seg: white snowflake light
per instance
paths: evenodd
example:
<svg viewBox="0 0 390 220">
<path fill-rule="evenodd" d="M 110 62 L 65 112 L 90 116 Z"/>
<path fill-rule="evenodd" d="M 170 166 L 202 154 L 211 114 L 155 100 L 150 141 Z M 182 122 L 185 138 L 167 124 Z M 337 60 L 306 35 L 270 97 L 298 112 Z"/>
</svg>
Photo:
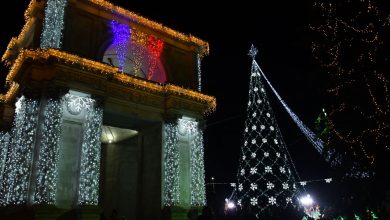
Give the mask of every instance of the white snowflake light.
<svg viewBox="0 0 390 220">
<path fill-rule="evenodd" d="M 273 131 L 274 131 L 274 127 L 272 126 L 270 126 L 270 130 Z"/>
<path fill-rule="evenodd" d="M 272 173 L 272 168 L 270 166 L 266 166 L 265 168 L 265 172 L 268 173 Z"/>
<path fill-rule="evenodd" d="M 251 183 L 250 189 L 254 191 L 255 190 L 257 189 L 257 184 L 253 183 Z"/>
<path fill-rule="evenodd" d="M 259 98 L 257 101 L 258 104 L 261 104 L 262 102 Z"/>
<path fill-rule="evenodd" d="M 289 187 L 290 186 L 286 183 L 283 183 L 282 185 L 283 189 L 288 189 Z"/>
<path fill-rule="evenodd" d="M 264 130 L 266 128 L 264 127 L 266 126 L 262 125 L 260 126 L 261 130 Z"/>
<path fill-rule="evenodd" d="M 245 131 L 246 132 L 248 132 L 248 128 L 246 126 Z"/>
<path fill-rule="evenodd" d="M 287 196 L 286 201 L 287 204 L 292 203 L 292 198 L 288 197 Z"/>
<path fill-rule="evenodd" d="M 284 167 L 280 167 L 280 171 L 281 173 L 285 173 L 286 172 Z"/>
<path fill-rule="evenodd" d="M 258 90 L 258 88 L 256 87 L 254 87 L 254 91 L 257 92 Z"/>
<path fill-rule="evenodd" d="M 245 169 L 241 169 L 241 175 L 244 175 L 245 173 Z"/>
<path fill-rule="evenodd" d="M 236 183 L 230 183 L 231 187 L 235 188 L 236 187 Z"/>
<path fill-rule="evenodd" d="M 237 202 L 237 205 L 240 206 L 242 205 L 241 199 L 240 198 Z"/>
<path fill-rule="evenodd" d="M 248 103 L 248 107 L 249 106 L 252 104 L 250 100 Z"/>
<path fill-rule="evenodd" d="M 258 199 L 254 197 L 250 199 L 250 202 L 252 206 L 254 206 L 258 204 L 257 200 Z"/>
<path fill-rule="evenodd" d="M 276 203 L 276 198 L 275 198 L 271 196 L 269 199 L 269 203 L 272 205 L 275 205 Z"/>
<path fill-rule="evenodd" d="M 254 144 L 256 144 L 256 140 L 254 139 L 252 139 L 251 143 Z"/>
<path fill-rule="evenodd" d="M 238 188 L 240 192 L 241 191 L 243 190 L 243 185 L 241 184 L 240 183 Z"/>
<path fill-rule="evenodd" d="M 274 184 L 270 182 L 268 182 L 267 185 L 267 189 L 273 189 L 274 188 Z"/>
<path fill-rule="evenodd" d="M 264 157 L 268 157 L 269 156 L 269 152 L 264 152 Z"/>
<path fill-rule="evenodd" d="M 332 180 L 332 178 L 329 178 L 325 179 L 326 184 L 327 183 L 330 183 Z"/>
<path fill-rule="evenodd" d="M 267 139 L 265 138 L 263 138 L 262 141 L 263 143 L 267 143 Z"/>
<path fill-rule="evenodd" d="M 301 187 L 302 186 L 304 186 L 308 183 L 305 181 L 304 181 L 300 182 Z"/>
<path fill-rule="evenodd" d="M 274 139 L 274 143 L 277 144 L 278 144 L 278 140 L 276 139 Z"/>
<path fill-rule="evenodd" d="M 252 130 L 256 130 L 257 129 L 256 125 L 253 125 L 252 128 Z"/>
<path fill-rule="evenodd" d="M 243 154 L 242 159 L 245 160 L 246 158 L 245 154 L 244 156 Z"/>
<path fill-rule="evenodd" d="M 251 115 L 254 117 L 258 116 L 257 115 L 257 113 L 255 112 Z"/>
<path fill-rule="evenodd" d="M 256 167 L 252 167 L 250 170 L 250 174 L 254 174 L 257 173 L 257 168 Z"/>
<path fill-rule="evenodd" d="M 262 88 L 261 89 L 261 90 L 264 94 L 265 90 Z"/>
<path fill-rule="evenodd" d="M 248 142 L 246 140 L 244 143 L 244 146 L 247 146 Z"/>
<path fill-rule="evenodd" d="M 279 152 L 277 152 L 276 155 L 278 157 L 280 157 L 281 156 Z"/>
<path fill-rule="evenodd" d="M 253 158 L 257 157 L 256 156 L 256 153 L 252 153 L 251 156 Z"/>
<path fill-rule="evenodd" d="M 266 116 L 269 117 L 270 117 L 270 113 L 266 113 Z"/>
</svg>

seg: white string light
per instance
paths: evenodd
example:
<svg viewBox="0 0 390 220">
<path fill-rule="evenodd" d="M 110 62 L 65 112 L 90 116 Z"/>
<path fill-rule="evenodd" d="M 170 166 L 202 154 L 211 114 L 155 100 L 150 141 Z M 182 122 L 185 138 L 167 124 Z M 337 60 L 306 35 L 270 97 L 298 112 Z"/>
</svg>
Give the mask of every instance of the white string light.
<svg viewBox="0 0 390 220">
<path fill-rule="evenodd" d="M 100 140 L 102 127 L 103 111 L 102 107 L 97 105 L 96 101 L 94 99 L 94 104 L 92 109 L 87 111 L 85 121 L 84 127 L 84 132 L 81 150 L 80 181 L 79 192 L 79 196 L 78 200 L 79 204 L 96 205 L 98 204 L 99 190 L 100 161 L 101 144 Z"/>
<path fill-rule="evenodd" d="M 27 200 L 28 186 L 32 163 L 32 155 L 37 123 L 38 107 L 38 101 L 22 96 L 18 101 L 18 105 L 20 105 L 20 109 L 16 113 L 13 125 L 12 133 L 8 149 L 7 157 L 2 175 L 3 175 L 0 192 L 0 205 L 21 204 L 26 204 Z"/>
<path fill-rule="evenodd" d="M 178 141 L 178 134 L 177 121 L 169 121 L 164 124 L 164 159 L 163 157 L 164 165 L 164 175 L 163 204 L 166 206 L 171 206 L 179 204 L 180 198 L 179 172 L 179 164 Z"/>
<path fill-rule="evenodd" d="M 41 48 L 61 48 L 62 33 L 64 26 L 64 11 L 68 0 L 48 0 L 45 10 L 45 14 L 43 30 L 41 36 Z"/>
<path fill-rule="evenodd" d="M 61 99 L 49 99 L 46 106 L 44 114 L 44 118 L 42 135 L 42 140 L 40 144 L 37 172 L 36 185 L 35 192 L 34 203 L 39 204 L 54 204 L 56 196 L 57 170 L 57 166 L 59 150 L 61 132 L 62 118 L 63 100 Z"/>
<path fill-rule="evenodd" d="M 283 106 L 289 114 L 290 116 L 296 124 L 306 137 L 316 149 L 319 153 L 322 153 L 324 144 L 322 140 L 303 123 L 299 118 L 288 106 L 280 96 L 277 91 L 276 91 L 259 66 L 256 61 L 254 61 L 257 69 L 259 70 L 266 81 Z"/>
</svg>

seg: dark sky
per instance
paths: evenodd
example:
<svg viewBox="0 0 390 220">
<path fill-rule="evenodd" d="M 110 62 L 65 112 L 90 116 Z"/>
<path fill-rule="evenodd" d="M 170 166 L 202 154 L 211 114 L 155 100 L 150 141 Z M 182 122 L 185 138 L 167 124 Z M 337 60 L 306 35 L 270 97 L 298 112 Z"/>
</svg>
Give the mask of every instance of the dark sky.
<svg viewBox="0 0 390 220">
<path fill-rule="evenodd" d="M 248 2 L 232 1 L 221 1 L 213 2 L 214 6 L 210 6 L 208 1 L 201 0 L 195 1 L 187 1 L 180 4 L 168 1 L 122 0 L 116 0 L 115 3 L 146 17 L 185 33 L 190 33 L 209 42 L 210 46 L 210 55 L 204 58 L 202 68 L 203 93 L 215 96 L 218 104 L 216 112 L 207 117 L 207 126 L 205 132 L 205 160 L 207 183 L 213 175 L 217 182 L 230 182 L 235 181 L 239 155 L 239 150 L 243 141 L 243 135 L 246 106 L 247 101 L 251 61 L 247 54 L 252 42 L 259 50 L 257 61 L 265 73 L 283 98 L 293 110 L 309 127 L 313 128 L 313 124 L 322 107 L 320 90 L 322 83 L 314 69 L 310 54 L 310 35 L 308 31 L 308 26 L 310 19 L 311 2 L 305 1 L 257 1 L 256 6 Z M 328 177 L 329 171 L 326 164 L 321 161 L 318 154 L 305 138 L 273 95 L 271 90 L 267 90 L 275 114 L 286 143 L 302 179 L 308 180 Z M 2 7 L 0 15 L 3 25 L 1 34 L 0 51 L 4 51 L 9 40 L 13 36 L 17 36 L 23 24 L 23 14 L 28 4 L 29 0 L 8 1 L 6 7 Z M 220 189 L 218 193 L 229 194 L 230 190 Z M 7 73 L 6 69 L 1 68 L 2 78 Z"/>
</svg>

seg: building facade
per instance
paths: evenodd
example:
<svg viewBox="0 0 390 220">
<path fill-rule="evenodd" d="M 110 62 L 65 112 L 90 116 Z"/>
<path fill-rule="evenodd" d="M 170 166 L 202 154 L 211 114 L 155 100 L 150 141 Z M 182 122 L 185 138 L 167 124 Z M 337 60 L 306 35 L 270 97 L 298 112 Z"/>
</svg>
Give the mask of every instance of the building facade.
<svg viewBox="0 0 390 220">
<path fill-rule="evenodd" d="M 190 35 L 186 35 L 140 16 L 103 0 L 54 0 L 38 1 L 32 0 L 25 14 L 26 23 L 18 37 L 12 38 L 1 60 L 11 66 L 6 78 L 7 93 L 0 95 L 0 215 L 12 219 L 98 219 L 102 213 L 109 219 L 111 215 L 133 219 L 182 219 L 195 218 L 200 208 L 206 204 L 204 176 L 202 126 L 204 122 L 204 115 L 215 110 L 216 98 L 201 93 L 201 58 L 208 54 L 208 43 Z"/>
</svg>

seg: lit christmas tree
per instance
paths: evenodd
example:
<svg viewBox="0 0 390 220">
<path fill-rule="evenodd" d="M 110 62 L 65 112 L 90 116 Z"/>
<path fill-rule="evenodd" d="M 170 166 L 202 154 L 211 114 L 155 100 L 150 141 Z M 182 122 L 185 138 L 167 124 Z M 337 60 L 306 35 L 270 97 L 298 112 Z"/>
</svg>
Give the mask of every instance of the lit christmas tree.
<svg viewBox="0 0 390 220">
<path fill-rule="evenodd" d="M 238 204 L 245 210 L 251 210 L 256 217 L 269 219 L 277 212 L 291 203 L 296 190 L 295 182 L 293 172 L 291 169 L 292 164 L 280 131 L 277 124 L 274 116 L 263 85 L 261 81 L 261 70 L 254 59 L 257 51 L 252 45 L 249 55 L 253 58 L 249 90 L 249 98 L 247 110 L 247 118 L 245 123 L 244 142 L 241 151 L 238 174 L 237 190 Z"/>
<path fill-rule="evenodd" d="M 317 0 L 314 4 L 314 12 L 312 18 L 311 28 L 313 32 L 312 53 L 325 77 L 326 86 L 328 104 L 327 108 L 330 132 L 324 140 L 328 144 L 325 150 L 327 161 L 336 166 L 349 176 L 360 177 L 366 177 L 371 176 L 372 172 L 381 172 L 389 168 L 388 158 L 390 154 L 390 110 L 389 73 L 390 67 L 389 62 L 390 56 L 388 52 L 390 45 L 390 9 L 388 1 L 370 0 L 353 1 L 325 0 Z"/>
</svg>

